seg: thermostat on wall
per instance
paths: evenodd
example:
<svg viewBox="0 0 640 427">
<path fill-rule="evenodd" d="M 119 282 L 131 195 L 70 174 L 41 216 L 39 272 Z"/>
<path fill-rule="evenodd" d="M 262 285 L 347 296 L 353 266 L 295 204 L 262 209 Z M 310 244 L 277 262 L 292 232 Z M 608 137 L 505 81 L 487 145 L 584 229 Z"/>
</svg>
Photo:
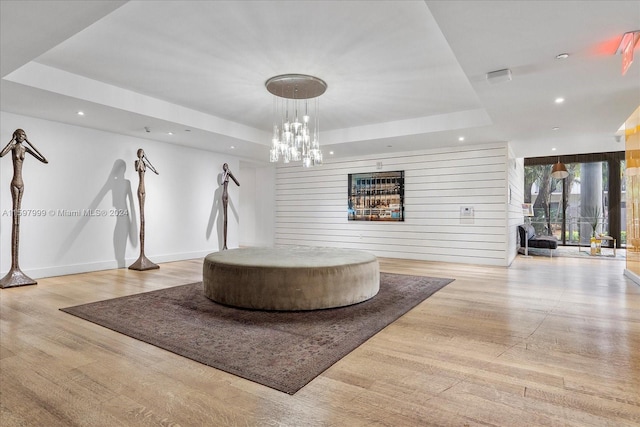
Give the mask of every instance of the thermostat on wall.
<svg viewBox="0 0 640 427">
<path fill-rule="evenodd" d="M 474 222 L 474 208 L 470 206 L 464 206 L 460 207 L 460 220 L 461 224 L 473 224 Z"/>
</svg>

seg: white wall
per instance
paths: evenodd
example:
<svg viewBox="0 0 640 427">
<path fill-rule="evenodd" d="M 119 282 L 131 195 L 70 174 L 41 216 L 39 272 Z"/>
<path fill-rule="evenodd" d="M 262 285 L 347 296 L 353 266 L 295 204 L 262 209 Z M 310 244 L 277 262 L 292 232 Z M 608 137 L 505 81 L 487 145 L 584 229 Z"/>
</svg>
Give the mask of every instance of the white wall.
<svg viewBox="0 0 640 427">
<path fill-rule="evenodd" d="M 508 171 L 509 151 L 506 142 L 482 146 L 459 147 L 330 161 L 320 167 L 305 169 L 297 165 L 280 165 L 276 172 L 276 215 L 275 244 L 280 245 L 299 245 L 349 248 L 366 250 L 383 257 L 506 266 L 512 261 L 512 233 L 508 224 Z M 349 173 L 373 172 L 378 170 L 385 171 L 405 170 L 405 221 L 396 223 L 347 221 L 347 177 Z M 460 207 L 472 207 L 474 211 L 473 223 L 462 223 L 460 215 Z M 382 162 L 382 168 L 377 170 L 377 162 Z"/>
<path fill-rule="evenodd" d="M 240 224 L 240 246 L 269 247 L 274 245 L 275 177 L 275 165 L 262 166 L 246 162 L 240 162 L 240 172 L 242 176 L 240 202 L 242 217 Z"/>
<path fill-rule="evenodd" d="M 42 164 L 30 156 L 25 160 L 23 174 L 25 185 L 22 209 L 46 212 L 44 216 L 27 215 L 22 217 L 20 241 L 20 267 L 33 278 L 129 266 L 139 255 L 139 209 L 137 195 L 138 176 L 133 169 L 137 148 L 143 148 L 160 175 L 148 171 L 145 180 L 147 192 L 145 253 L 154 263 L 200 257 L 222 248 L 221 165 L 227 162 L 242 186 L 229 185 L 228 247 L 306 245 L 363 249 L 384 257 L 509 266 L 515 256 L 515 227 L 522 222 L 523 174 L 522 160 L 514 158 L 507 144 L 494 144 L 478 147 L 463 147 L 328 161 L 321 167 L 305 169 L 297 165 L 261 166 L 216 153 L 104 132 L 2 112 L 1 117 L 0 145 L 4 147 L 17 127 L 25 129 L 29 138 L 48 159 L 50 164 Z M 347 174 L 377 171 L 405 170 L 405 221 L 401 223 L 347 221 Z M 11 196 L 8 188 L 14 170 L 9 154 L 0 160 L 0 274 L 4 275 L 11 266 Z M 68 216 L 61 211 L 80 211 L 84 209 L 106 210 L 107 216 Z M 473 224 L 460 223 L 460 207 L 474 207 Z M 113 209 L 125 209 L 129 216 L 112 216 Z"/>
<path fill-rule="evenodd" d="M 241 222 L 239 226 L 240 246 L 257 246 L 254 241 L 255 231 L 256 233 L 255 217 L 257 216 L 255 212 L 256 208 L 256 168 L 241 162 L 240 165 L 240 174 L 242 177 L 242 182 L 240 182 L 242 189 L 240 196 L 240 208 L 243 213 Z"/>
<path fill-rule="evenodd" d="M 139 252 L 139 208 L 137 194 L 138 176 L 134 169 L 137 148 L 143 148 L 160 175 L 147 170 L 145 181 L 147 195 L 145 209 L 145 255 L 155 263 L 200 257 L 222 248 L 221 176 L 223 163 L 227 163 L 240 181 L 238 159 L 215 153 L 165 143 L 104 132 L 2 112 L 1 117 L 0 145 L 4 147 L 10 141 L 13 130 L 23 128 L 29 139 L 48 160 L 50 164 L 44 164 L 29 155 L 24 163 L 23 176 L 25 184 L 22 209 L 46 212 L 44 216 L 27 215 L 22 217 L 20 232 L 20 265 L 23 271 L 34 278 L 128 266 L 137 259 Z M 11 155 L 0 158 L 0 274 L 4 275 L 11 267 L 11 217 L 12 201 L 9 187 L 13 171 Z M 237 247 L 239 242 L 240 188 L 229 182 L 228 248 Z M 62 211 L 80 211 L 84 209 L 106 210 L 106 216 L 65 216 Z M 124 209 L 129 215 L 115 217 L 113 209 Z"/>
<path fill-rule="evenodd" d="M 507 257 L 507 264 L 510 265 L 516 257 L 518 247 L 517 226 L 524 222 L 524 218 L 522 208 L 522 203 L 524 203 L 524 158 L 516 159 L 510 146 L 508 151 L 509 155 L 507 173 L 508 190 L 507 209 L 507 240 L 508 244 Z"/>
</svg>

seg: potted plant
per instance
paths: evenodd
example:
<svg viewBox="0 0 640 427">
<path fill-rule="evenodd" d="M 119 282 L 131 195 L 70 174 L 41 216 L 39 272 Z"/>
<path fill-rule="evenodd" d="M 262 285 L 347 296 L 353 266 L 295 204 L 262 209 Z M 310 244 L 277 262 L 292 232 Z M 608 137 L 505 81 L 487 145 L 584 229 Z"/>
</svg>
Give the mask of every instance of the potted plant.
<svg viewBox="0 0 640 427">
<path fill-rule="evenodd" d="M 596 255 L 601 253 L 601 248 L 599 239 L 597 239 L 597 227 L 601 220 L 601 211 L 599 207 L 595 207 L 585 210 L 588 216 L 584 216 L 583 219 L 586 222 L 591 226 L 592 231 L 590 241 L 591 255 Z"/>
</svg>

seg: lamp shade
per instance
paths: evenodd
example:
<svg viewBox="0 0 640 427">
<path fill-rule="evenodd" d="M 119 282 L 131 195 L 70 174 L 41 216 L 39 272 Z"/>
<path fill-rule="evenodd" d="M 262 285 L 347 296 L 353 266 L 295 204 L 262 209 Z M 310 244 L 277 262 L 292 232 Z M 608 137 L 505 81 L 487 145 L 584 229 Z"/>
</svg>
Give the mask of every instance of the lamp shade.
<svg viewBox="0 0 640 427">
<path fill-rule="evenodd" d="M 567 178 L 569 174 L 564 164 L 558 161 L 556 164 L 554 164 L 552 169 L 551 176 L 556 179 L 562 179 Z"/>
</svg>

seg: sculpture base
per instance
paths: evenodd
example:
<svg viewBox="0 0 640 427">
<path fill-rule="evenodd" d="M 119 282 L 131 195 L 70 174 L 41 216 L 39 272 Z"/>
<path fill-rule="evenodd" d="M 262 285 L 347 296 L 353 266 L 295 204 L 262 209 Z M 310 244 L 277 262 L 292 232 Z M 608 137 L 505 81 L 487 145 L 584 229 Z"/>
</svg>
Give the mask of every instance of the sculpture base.
<svg viewBox="0 0 640 427">
<path fill-rule="evenodd" d="M 0 280 L 0 288 L 6 288 L 22 286 L 31 285 L 36 285 L 37 281 L 29 277 L 16 267 L 17 268 L 11 268 L 7 274 Z"/>
<path fill-rule="evenodd" d="M 127 268 L 134 270 L 141 271 L 156 269 L 161 268 L 156 264 L 149 260 L 145 255 L 141 254 L 139 258 L 131 265 Z"/>
</svg>

